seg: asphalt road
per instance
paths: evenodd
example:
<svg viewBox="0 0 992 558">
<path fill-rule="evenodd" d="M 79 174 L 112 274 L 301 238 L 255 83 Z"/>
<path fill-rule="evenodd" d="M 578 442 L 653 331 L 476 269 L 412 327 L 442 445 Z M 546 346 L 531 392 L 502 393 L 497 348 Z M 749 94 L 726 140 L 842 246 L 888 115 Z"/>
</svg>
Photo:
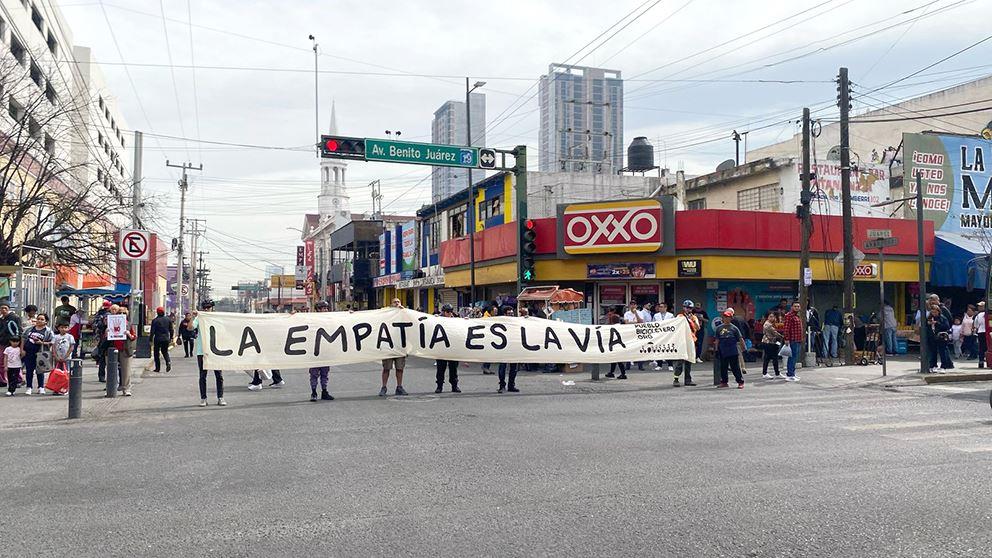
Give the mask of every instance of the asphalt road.
<svg viewBox="0 0 992 558">
<path fill-rule="evenodd" d="M 333 402 L 310 403 L 306 374 L 288 370 L 286 388 L 247 392 L 247 375 L 227 373 L 228 407 L 198 408 L 192 362 L 181 358 L 171 376 L 151 376 L 135 387 L 135 396 L 106 406 L 103 415 L 70 424 L 60 421 L 0 426 L 4 524 L 0 556 L 748 556 L 988 556 L 992 547 L 992 496 L 989 461 L 992 456 L 992 417 L 987 400 L 945 393 L 826 386 L 810 371 L 798 385 L 750 378 L 745 391 L 701 387 L 672 389 L 668 373 L 634 373 L 630 381 L 587 382 L 587 376 L 523 375 L 518 382 L 523 393 L 496 395 L 494 376 L 481 376 L 477 365 L 463 372 L 462 394 L 433 394 L 433 370 L 423 360 L 407 373 L 408 398 L 377 398 L 378 372 L 373 365 L 343 367 L 332 372 Z M 14 397 L 24 410 L 50 402 Z"/>
</svg>

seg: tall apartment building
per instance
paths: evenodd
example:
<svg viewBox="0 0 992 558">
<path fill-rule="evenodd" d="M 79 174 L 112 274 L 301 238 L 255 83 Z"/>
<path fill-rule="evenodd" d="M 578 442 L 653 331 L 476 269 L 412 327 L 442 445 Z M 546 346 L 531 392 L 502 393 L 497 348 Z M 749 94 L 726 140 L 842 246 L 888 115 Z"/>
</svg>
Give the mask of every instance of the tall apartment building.
<svg viewBox="0 0 992 558">
<path fill-rule="evenodd" d="M 541 77 L 539 90 L 540 104 L 539 167 L 542 172 L 584 172 L 615 173 L 623 167 L 624 152 L 623 131 L 623 83 L 620 71 L 552 63 L 547 74 Z"/>
<path fill-rule="evenodd" d="M 131 178 L 130 132 L 117 107 L 116 97 L 108 90 L 98 66 L 87 48 L 74 45 L 72 33 L 54 0 L 0 0 L 0 108 L 0 133 L 6 135 L 21 128 L 15 122 L 26 122 L 29 137 L 58 163 L 71 170 L 71 177 L 79 184 L 99 184 L 121 199 L 129 197 Z M 60 176 L 71 188 L 70 174 Z"/>
<path fill-rule="evenodd" d="M 464 101 L 451 100 L 444 103 L 434 114 L 432 125 L 432 143 L 455 145 L 466 145 L 466 109 Z M 467 169 L 446 167 L 434 167 L 432 173 L 432 202 L 444 199 L 456 192 L 469 187 Z M 470 97 L 471 115 L 472 146 L 486 147 L 486 99 L 484 94 L 472 93 Z M 481 171 L 477 171 L 472 178 L 479 180 L 485 174 Z"/>
</svg>

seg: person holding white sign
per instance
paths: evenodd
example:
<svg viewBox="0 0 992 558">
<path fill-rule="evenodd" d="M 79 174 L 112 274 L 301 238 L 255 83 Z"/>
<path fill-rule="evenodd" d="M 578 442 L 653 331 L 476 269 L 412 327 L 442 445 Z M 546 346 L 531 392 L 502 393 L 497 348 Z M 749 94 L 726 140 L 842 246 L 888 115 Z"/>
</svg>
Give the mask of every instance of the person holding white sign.
<svg viewBox="0 0 992 558">
<path fill-rule="evenodd" d="M 458 371 L 459 361 L 438 359 L 436 362 L 436 381 L 437 387 L 434 393 L 442 393 L 446 368 L 448 372 L 448 379 L 453 393 L 460 393 L 461 391 L 458 386 Z M 442 307 L 442 316 L 446 318 L 455 318 L 451 304 L 444 304 Z"/>
</svg>

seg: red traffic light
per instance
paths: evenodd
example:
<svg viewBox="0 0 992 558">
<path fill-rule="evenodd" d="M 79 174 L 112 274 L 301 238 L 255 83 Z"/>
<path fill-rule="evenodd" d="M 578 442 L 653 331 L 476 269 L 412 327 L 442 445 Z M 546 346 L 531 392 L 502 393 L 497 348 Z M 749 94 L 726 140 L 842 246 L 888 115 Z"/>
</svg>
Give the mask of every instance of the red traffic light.
<svg viewBox="0 0 992 558">
<path fill-rule="evenodd" d="M 325 146 L 327 151 L 333 152 L 338 150 L 338 144 L 337 140 L 333 139 L 331 139 L 326 142 Z"/>
<path fill-rule="evenodd" d="M 530 230 L 533 230 L 535 227 L 535 223 L 532 219 L 527 219 L 525 222 L 525 227 Z"/>
<path fill-rule="evenodd" d="M 365 160 L 365 139 L 352 137 L 338 136 L 329 136 L 325 135 L 320 137 L 319 149 L 320 147 L 321 157 L 360 160 Z"/>
</svg>

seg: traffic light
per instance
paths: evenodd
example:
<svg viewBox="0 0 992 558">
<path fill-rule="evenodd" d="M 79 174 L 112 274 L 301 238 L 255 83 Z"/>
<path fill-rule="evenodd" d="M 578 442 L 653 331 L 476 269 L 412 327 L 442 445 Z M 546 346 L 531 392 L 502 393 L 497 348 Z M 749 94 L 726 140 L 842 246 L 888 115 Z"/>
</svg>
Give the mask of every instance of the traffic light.
<svg viewBox="0 0 992 558">
<path fill-rule="evenodd" d="M 365 160 L 365 138 L 360 138 L 322 135 L 320 143 L 321 158 L 339 158 L 346 159 Z"/>
<path fill-rule="evenodd" d="M 523 224 L 520 236 L 521 240 L 520 250 L 521 258 L 521 277 L 523 281 L 531 281 L 535 279 L 535 269 L 536 239 L 537 237 L 534 220 L 527 219 Z"/>
</svg>

